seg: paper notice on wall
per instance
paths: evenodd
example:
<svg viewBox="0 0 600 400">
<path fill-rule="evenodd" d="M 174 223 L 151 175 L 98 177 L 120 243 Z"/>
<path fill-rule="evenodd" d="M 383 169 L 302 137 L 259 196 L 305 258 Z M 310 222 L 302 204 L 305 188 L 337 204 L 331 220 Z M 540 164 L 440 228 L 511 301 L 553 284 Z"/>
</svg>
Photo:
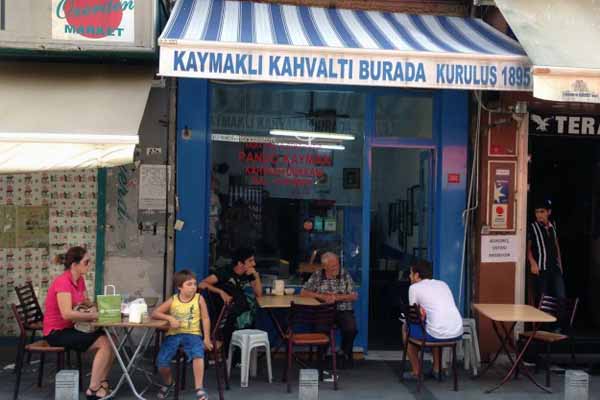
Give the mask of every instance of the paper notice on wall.
<svg viewBox="0 0 600 400">
<path fill-rule="evenodd" d="M 165 210 L 166 206 L 167 184 L 167 166 L 161 165 L 140 165 L 140 172 L 139 195 L 139 210 Z"/>
<path fill-rule="evenodd" d="M 517 240 L 515 235 L 489 235 L 487 236 L 482 236 L 481 241 L 481 263 L 517 262 Z"/>
</svg>

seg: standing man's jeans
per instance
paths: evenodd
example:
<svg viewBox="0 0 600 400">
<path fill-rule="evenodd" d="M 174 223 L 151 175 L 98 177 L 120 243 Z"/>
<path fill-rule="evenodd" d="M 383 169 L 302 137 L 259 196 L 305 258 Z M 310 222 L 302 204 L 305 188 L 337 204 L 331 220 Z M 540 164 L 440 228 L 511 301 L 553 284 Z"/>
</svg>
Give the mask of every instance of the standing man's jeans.
<svg viewBox="0 0 600 400">
<path fill-rule="evenodd" d="M 550 296 L 561 298 L 566 298 L 566 293 L 564 281 L 561 270 L 558 266 L 554 266 L 540 272 L 540 274 L 537 279 L 538 283 L 537 288 L 537 295 L 538 303 L 543 294 Z"/>
</svg>

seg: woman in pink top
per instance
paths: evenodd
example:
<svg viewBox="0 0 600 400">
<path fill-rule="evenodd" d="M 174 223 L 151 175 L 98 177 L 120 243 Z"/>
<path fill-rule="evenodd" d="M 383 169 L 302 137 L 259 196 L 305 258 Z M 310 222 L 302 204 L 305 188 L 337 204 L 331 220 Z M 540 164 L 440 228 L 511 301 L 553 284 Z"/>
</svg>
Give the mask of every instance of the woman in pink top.
<svg viewBox="0 0 600 400">
<path fill-rule="evenodd" d="M 43 333 L 47 342 L 52 346 L 63 347 L 81 352 L 90 351 L 95 352 L 92 369 L 90 384 L 86 392 L 87 400 L 97 400 L 109 394 L 109 388 L 107 379 L 114 357 L 107 338 L 99 331 L 91 333 L 85 333 L 73 328 L 76 322 L 92 321 L 96 320 L 98 315 L 94 308 L 91 312 L 76 311 L 76 307 L 80 305 L 91 306 L 91 303 L 87 297 L 84 276 L 89 270 L 90 257 L 85 248 L 72 246 L 60 260 L 65 267 L 65 272 L 56 278 L 49 287 L 45 307 L 43 326 Z"/>
</svg>

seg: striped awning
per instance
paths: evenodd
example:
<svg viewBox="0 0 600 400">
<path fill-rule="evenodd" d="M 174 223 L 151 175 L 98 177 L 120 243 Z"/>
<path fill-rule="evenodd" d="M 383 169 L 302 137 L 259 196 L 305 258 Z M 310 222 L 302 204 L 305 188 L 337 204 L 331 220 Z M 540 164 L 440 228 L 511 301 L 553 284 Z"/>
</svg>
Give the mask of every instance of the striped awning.
<svg viewBox="0 0 600 400">
<path fill-rule="evenodd" d="M 530 63 L 521 46 L 515 41 L 478 19 L 427 15 L 413 15 L 382 12 L 221 0 L 179 0 L 160 38 L 160 73 L 167 76 L 223 79 L 389 86 L 472 89 L 517 90 L 531 90 Z"/>
</svg>

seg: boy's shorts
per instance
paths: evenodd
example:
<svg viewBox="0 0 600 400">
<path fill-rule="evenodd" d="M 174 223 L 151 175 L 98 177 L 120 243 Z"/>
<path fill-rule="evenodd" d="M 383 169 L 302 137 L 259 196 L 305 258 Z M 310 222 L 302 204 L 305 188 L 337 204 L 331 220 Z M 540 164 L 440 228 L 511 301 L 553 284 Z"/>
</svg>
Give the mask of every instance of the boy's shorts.
<svg viewBox="0 0 600 400">
<path fill-rule="evenodd" d="M 185 334 L 177 334 L 175 335 L 169 335 L 165 337 L 157 357 L 157 365 L 159 368 L 166 367 L 170 367 L 172 361 L 176 354 L 181 345 L 187 357 L 188 361 L 198 358 L 204 358 L 204 347 L 203 338 L 201 335 Z"/>
</svg>

